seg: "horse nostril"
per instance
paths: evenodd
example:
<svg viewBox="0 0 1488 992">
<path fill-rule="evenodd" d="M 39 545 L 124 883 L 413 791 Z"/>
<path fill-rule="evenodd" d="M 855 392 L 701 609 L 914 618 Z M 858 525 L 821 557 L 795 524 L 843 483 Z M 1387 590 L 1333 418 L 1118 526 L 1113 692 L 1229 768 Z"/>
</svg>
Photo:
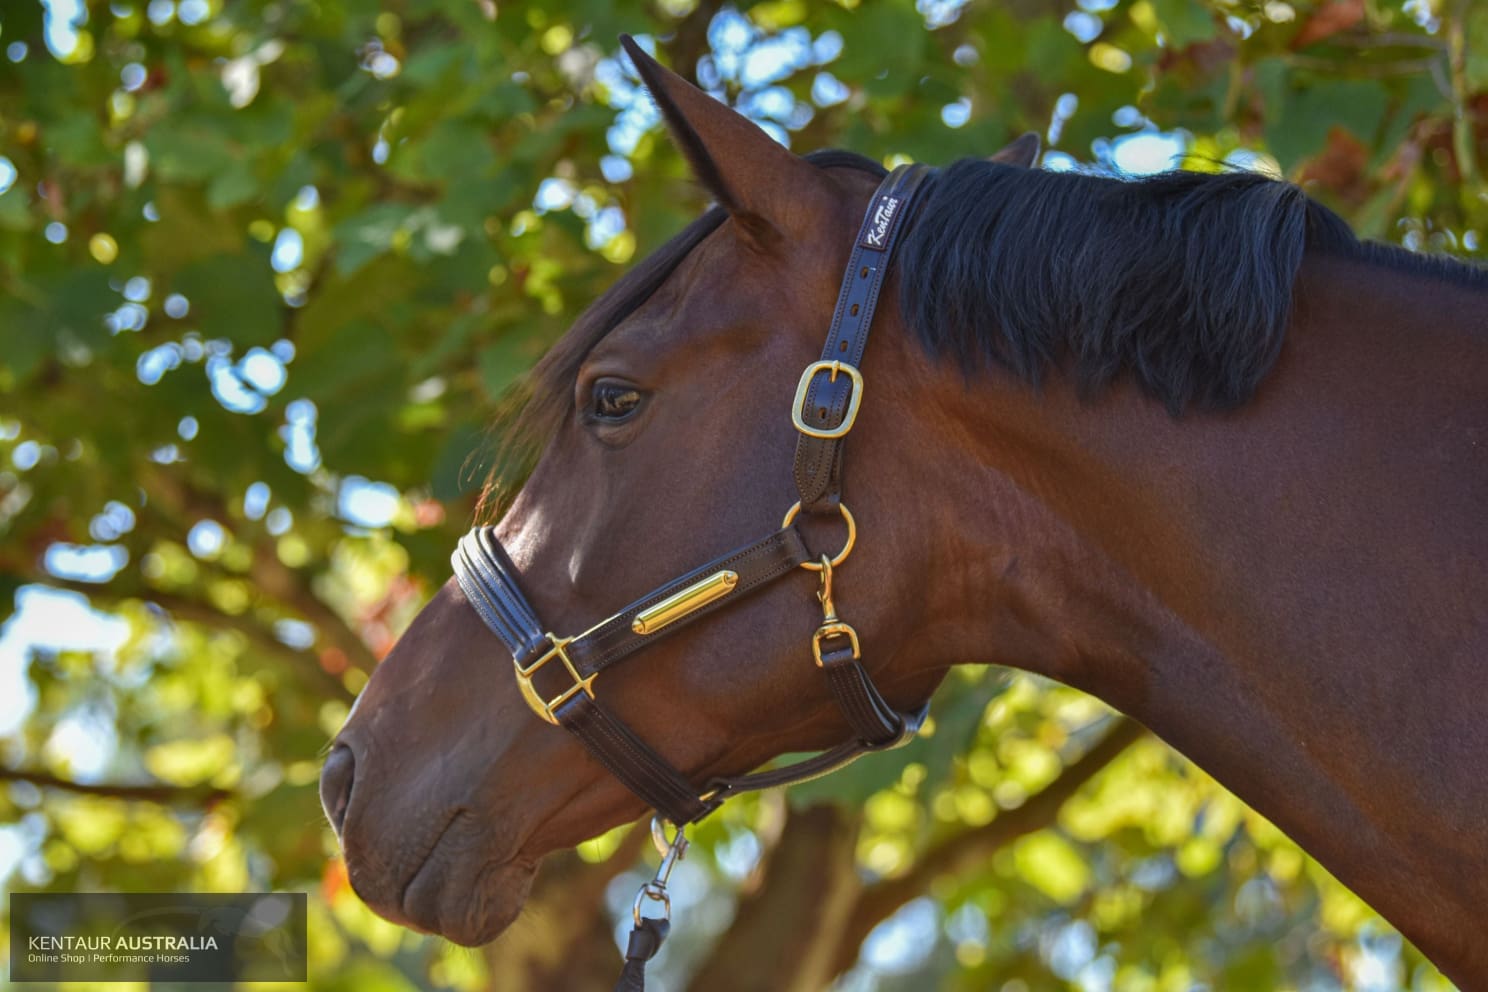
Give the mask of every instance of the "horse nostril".
<svg viewBox="0 0 1488 992">
<path fill-rule="evenodd" d="M 341 833 L 351 792 L 354 773 L 354 758 L 348 746 L 338 744 L 327 759 L 322 770 L 319 789 L 323 808 L 339 838 Z"/>
</svg>

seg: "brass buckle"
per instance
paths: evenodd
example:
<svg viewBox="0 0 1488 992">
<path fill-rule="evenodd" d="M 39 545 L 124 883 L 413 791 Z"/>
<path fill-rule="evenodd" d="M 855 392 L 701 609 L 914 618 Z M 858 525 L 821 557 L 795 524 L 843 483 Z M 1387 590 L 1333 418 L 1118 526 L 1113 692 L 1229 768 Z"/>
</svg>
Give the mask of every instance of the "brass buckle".
<svg viewBox="0 0 1488 992">
<path fill-rule="evenodd" d="M 838 360 L 814 362 L 804 370 L 799 381 L 792 410 L 792 423 L 801 434 L 823 439 L 835 439 L 843 437 L 852 429 L 861 404 L 864 382 L 861 372 L 853 365 Z M 825 429 L 813 427 L 805 422 L 802 409 L 811 385 L 816 375 L 824 371 L 830 371 L 830 381 L 835 381 L 839 373 L 845 373 L 851 381 L 852 388 L 847 409 L 842 420 L 836 427 Z"/>
<path fill-rule="evenodd" d="M 585 678 L 581 677 L 565 649 L 574 638 L 559 638 L 548 632 L 546 636 L 552 647 L 526 668 L 514 659 L 514 665 L 519 689 L 524 700 L 534 712 L 550 724 L 559 725 L 554 710 L 582 690 L 593 700 L 592 684 L 598 676 L 597 672 Z M 532 676 L 554 658 L 561 660 L 574 684 L 550 700 L 543 700 L 532 682 Z"/>
<path fill-rule="evenodd" d="M 844 622 L 839 621 L 823 623 L 815 632 L 812 638 L 812 650 L 816 665 L 820 668 L 824 667 L 822 652 L 822 642 L 830 637 L 846 636 L 850 642 L 853 660 L 858 660 L 861 656 L 860 646 L 858 636 L 854 628 Z"/>
</svg>

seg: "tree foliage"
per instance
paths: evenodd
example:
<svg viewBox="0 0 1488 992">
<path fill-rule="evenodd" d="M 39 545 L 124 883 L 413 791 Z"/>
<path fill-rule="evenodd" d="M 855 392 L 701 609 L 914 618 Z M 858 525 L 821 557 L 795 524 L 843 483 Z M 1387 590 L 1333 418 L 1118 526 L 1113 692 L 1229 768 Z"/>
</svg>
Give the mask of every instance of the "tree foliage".
<svg viewBox="0 0 1488 992">
<path fill-rule="evenodd" d="M 347 889 L 315 799 L 319 755 L 379 657 L 447 572 L 447 553 L 470 517 L 484 425 L 499 397 L 633 257 L 656 246 L 703 207 L 614 41 L 625 30 L 800 151 L 835 144 L 892 161 L 986 155 L 1024 129 L 1045 134 L 1047 168 L 1255 167 L 1286 174 L 1373 237 L 1480 257 L 1488 204 L 1481 163 L 1488 124 L 1488 7 L 1463 0 L 1078 0 L 783 0 L 727 6 L 706 0 L 461 0 L 116 0 L 110 4 L 14 1 L 0 13 L 0 609 L 12 614 L 0 650 L 0 868 L 13 886 L 61 889 L 311 889 L 313 985 L 325 988 L 560 988 L 556 975 L 612 975 L 614 926 L 640 873 L 641 835 L 622 829 L 548 865 L 525 922 L 477 956 L 376 921 Z M 710 820 L 677 878 L 681 920 L 658 970 L 666 989 L 1079 989 L 1447 988 L 1420 956 L 1285 838 L 1192 766 L 1084 696 L 1027 678 L 961 672 L 945 688 L 930 738 L 790 795 L 743 799 Z"/>
</svg>

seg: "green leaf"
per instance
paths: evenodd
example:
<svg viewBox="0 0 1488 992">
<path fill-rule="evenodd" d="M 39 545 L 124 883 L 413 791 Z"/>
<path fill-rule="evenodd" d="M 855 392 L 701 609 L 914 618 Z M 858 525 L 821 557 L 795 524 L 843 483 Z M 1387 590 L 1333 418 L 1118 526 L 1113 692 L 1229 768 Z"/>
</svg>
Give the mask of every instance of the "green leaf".
<svg viewBox="0 0 1488 992">
<path fill-rule="evenodd" d="M 928 36 L 924 30 L 924 20 L 911 0 L 878 0 L 865 4 L 851 15 L 835 11 L 832 20 L 844 38 L 843 52 L 833 67 L 833 73 L 842 79 L 850 79 L 868 88 L 875 96 L 888 97 L 904 92 L 917 82 Z"/>
<path fill-rule="evenodd" d="M 354 321 L 365 321 L 384 316 L 390 308 L 414 293 L 424 276 L 419 268 L 398 257 L 383 256 L 372 261 L 346 277 L 327 278 L 316 294 L 296 316 L 296 344 L 303 356 L 324 349 L 341 328 Z"/>
<path fill-rule="evenodd" d="M 355 398 L 394 375 L 402 363 L 391 332 L 378 323 L 359 318 L 343 325 L 329 338 L 303 349 L 297 357 L 291 370 L 288 387 L 293 394 L 311 397 L 322 409 L 333 409 L 342 401 Z"/>
<path fill-rule="evenodd" d="M 482 447 L 487 435 L 484 429 L 476 424 L 465 424 L 450 431 L 435 461 L 430 485 L 433 498 L 447 502 L 455 500 L 469 493 L 478 491 L 484 479 L 487 466 L 481 457 Z"/>
<path fill-rule="evenodd" d="M 241 159 L 235 161 L 228 167 L 213 177 L 207 189 L 207 205 L 213 210 L 225 210 L 250 201 L 258 197 L 260 192 L 257 180 L 249 164 Z"/>
<path fill-rule="evenodd" d="M 1152 0 L 1156 12 L 1171 45 L 1176 48 L 1184 48 L 1194 43 L 1212 40 L 1217 34 L 1216 16 L 1206 5 L 1195 0 Z"/>
<path fill-rule="evenodd" d="M 208 181 L 222 171 L 234 165 L 235 154 L 226 137 L 218 130 L 203 122 L 189 120 L 179 123 L 165 121 L 158 124 L 146 134 L 144 141 L 150 157 L 151 168 L 159 178 L 169 181 Z"/>
<path fill-rule="evenodd" d="M 246 241 L 243 232 L 226 217 L 213 213 L 196 190 L 166 187 L 152 201 L 160 220 L 144 225 L 137 235 L 140 252 L 146 265 L 153 271 L 165 274 L 173 273 L 197 262 L 221 255 L 242 252 Z"/>
<path fill-rule="evenodd" d="M 92 113 L 81 112 L 70 114 L 44 131 L 43 138 L 53 154 L 74 167 L 82 166 L 93 167 L 112 164 L 115 156 L 106 145 L 102 137 L 108 132 L 102 122 Z"/>
<path fill-rule="evenodd" d="M 1480 4 L 1467 4 L 1460 8 L 1467 12 L 1465 73 L 1469 84 L 1473 90 L 1480 93 L 1488 89 L 1488 8 Z"/>
<path fill-rule="evenodd" d="M 183 294 L 190 302 L 192 320 L 207 338 L 227 338 L 242 346 L 271 343 L 282 335 L 283 305 L 274 283 L 266 251 L 255 249 L 239 253 L 216 255 L 192 264 L 180 271 L 173 283 L 174 291 Z"/>
<path fill-rule="evenodd" d="M 4 352 L 0 359 L 0 392 L 7 392 L 15 389 L 33 375 L 53 352 L 55 342 L 47 327 L 48 322 L 44 315 L 15 300 L 0 300 L 0 327 L 3 327 Z"/>
<path fill-rule="evenodd" d="M 1285 168 L 1290 168 L 1322 148 L 1331 127 L 1341 126 L 1371 148 L 1389 105 L 1389 94 L 1379 82 L 1329 79 L 1293 78 L 1282 84 L 1273 68 L 1265 86 L 1277 99 L 1268 105 L 1273 108 L 1272 116 L 1266 120 L 1265 131 L 1268 146 Z"/>
<path fill-rule="evenodd" d="M 493 172 L 496 158 L 489 133 L 485 127 L 474 122 L 458 120 L 446 120 L 440 122 L 419 145 L 422 174 L 437 181 L 448 182 L 474 179 Z"/>
<path fill-rule="evenodd" d="M 530 368 L 542 351 L 543 343 L 539 338 L 512 334 L 504 337 L 479 351 L 478 361 L 482 384 L 488 397 L 493 401 L 499 399 L 520 375 Z"/>
<path fill-rule="evenodd" d="M 333 233 L 339 248 L 336 255 L 336 269 L 344 276 L 353 274 L 371 260 L 391 248 L 415 212 L 413 208 L 398 203 L 385 203 L 372 206 L 338 225 Z"/>
<path fill-rule="evenodd" d="M 28 201 L 28 191 L 18 183 L 0 196 L 0 229 L 15 231 L 23 231 L 30 230 L 35 222 Z"/>
<path fill-rule="evenodd" d="M 1085 861 L 1068 841 L 1052 831 L 1042 831 L 1019 841 L 1014 848 L 1016 863 L 1019 875 L 1053 901 L 1065 905 L 1073 904 L 1091 883 L 1091 872 Z"/>
<path fill-rule="evenodd" d="M 411 54 L 404 67 L 402 76 L 405 81 L 420 86 L 431 86 L 464 64 L 469 49 L 461 44 L 431 44 Z"/>
</svg>

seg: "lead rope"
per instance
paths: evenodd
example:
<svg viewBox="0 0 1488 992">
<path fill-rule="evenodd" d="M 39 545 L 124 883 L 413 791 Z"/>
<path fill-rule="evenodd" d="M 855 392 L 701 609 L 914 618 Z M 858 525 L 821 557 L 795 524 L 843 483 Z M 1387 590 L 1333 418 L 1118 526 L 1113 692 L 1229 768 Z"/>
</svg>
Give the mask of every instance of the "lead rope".
<svg viewBox="0 0 1488 992">
<path fill-rule="evenodd" d="M 657 954 L 669 933 L 671 908 L 668 886 L 670 875 L 677 862 L 683 858 L 689 845 L 683 826 L 677 826 L 671 838 L 667 836 L 666 821 L 656 815 L 651 822 L 651 837 L 661 857 L 655 876 L 638 890 L 632 906 L 633 925 L 627 941 L 624 964 L 614 992 L 645 992 L 645 964 Z M 812 636 L 813 652 L 821 665 L 823 641 L 839 637 L 848 637 L 854 659 L 858 656 L 858 638 L 855 630 L 838 617 L 833 598 L 833 559 L 824 553 L 820 559 L 820 582 L 817 594 L 824 616 L 822 623 Z M 643 910 L 647 901 L 659 903 L 662 911 L 659 917 L 644 916 Z M 845 551 L 838 560 L 846 557 Z"/>
<path fill-rule="evenodd" d="M 657 954 L 669 931 L 671 906 L 667 885 L 673 866 L 685 856 L 689 844 L 683 827 L 678 826 L 670 840 L 666 834 L 666 823 L 659 817 L 653 817 L 651 824 L 651 838 L 662 858 L 654 877 L 643 885 L 637 893 L 632 908 L 633 926 L 628 939 L 624 965 L 614 992 L 645 992 L 645 964 Z M 659 917 L 643 916 L 643 908 L 647 901 L 660 903 L 662 912 Z"/>
</svg>

